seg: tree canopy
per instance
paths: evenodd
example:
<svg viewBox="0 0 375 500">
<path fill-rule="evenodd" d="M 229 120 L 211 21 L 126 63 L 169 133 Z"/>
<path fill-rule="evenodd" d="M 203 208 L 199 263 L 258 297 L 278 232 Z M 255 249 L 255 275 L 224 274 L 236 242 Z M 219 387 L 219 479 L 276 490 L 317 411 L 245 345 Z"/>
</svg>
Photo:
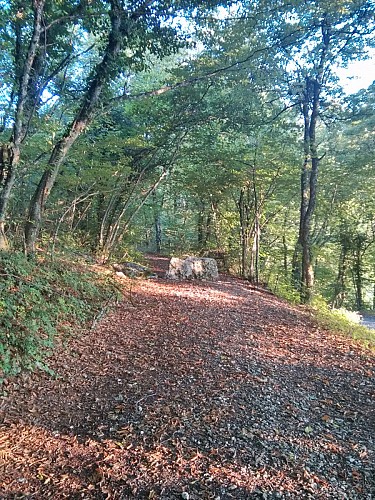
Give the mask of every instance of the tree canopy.
<svg viewBox="0 0 375 500">
<path fill-rule="evenodd" d="M 374 176 L 374 84 L 354 95 L 345 95 L 336 72 L 353 60 L 365 59 L 368 49 L 374 46 L 374 4 L 371 0 L 293 1 L 137 1 L 107 0 L 84 1 L 12 0 L 0 2 L 3 12 L 0 22 L 0 141 L 0 248 L 6 250 L 24 249 L 30 257 L 41 249 L 52 252 L 74 246 L 93 253 L 100 262 L 137 250 L 176 253 L 194 252 L 216 256 L 224 268 L 256 283 L 265 283 L 277 292 L 308 302 L 318 293 L 334 305 L 360 309 L 374 307 L 375 247 L 375 209 L 372 187 Z"/>
</svg>

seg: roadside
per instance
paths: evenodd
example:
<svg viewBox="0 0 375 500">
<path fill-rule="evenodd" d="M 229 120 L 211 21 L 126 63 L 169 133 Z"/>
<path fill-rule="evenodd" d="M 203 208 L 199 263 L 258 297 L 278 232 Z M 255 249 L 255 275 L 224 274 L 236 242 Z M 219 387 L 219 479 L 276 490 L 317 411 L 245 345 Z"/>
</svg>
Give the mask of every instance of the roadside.
<svg viewBox="0 0 375 500">
<path fill-rule="evenodd" d="M 361 323 L 361 325 L 371 329 L 375 329 L 375 315 L 365 314 L 367 313 L 361 313 L 362 318 Z"/>
</svg>

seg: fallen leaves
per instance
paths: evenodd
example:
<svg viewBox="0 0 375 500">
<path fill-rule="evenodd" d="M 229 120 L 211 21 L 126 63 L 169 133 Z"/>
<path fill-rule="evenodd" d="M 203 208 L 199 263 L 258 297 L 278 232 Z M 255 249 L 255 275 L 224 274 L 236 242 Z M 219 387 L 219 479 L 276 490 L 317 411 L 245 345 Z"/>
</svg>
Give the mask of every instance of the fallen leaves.
<svg viewBox="0 0 375 500">
<path fill-rule="evenodd" d="M 57 499 L 78 497 L 91 498 L 215 499 L 280 498 L 370 498 L 375 495 L 373 471 L 375 430 L 372 417 L 373 357 L 350 341 L 318 330 L 303 312 L 267 294 L 250 290 L 245 282 L 228 277 L 220 283 L 173 283 L 161 280 L 138 282 L 132 292 L 132 303 L 124 302 L 94 330 L 72 340 L 68 350 L 56 353 L 53 370 L 60 375 L 56 380 L 43 374 L 22 376 L 6 383 L 7 393 L 0 401 L 4 417 L 0 433 L 0 474 L 2 482 L 1 498 L 13 498 L 18 495 Z M 164 260 L 156 262 L 161 269 Z"/>
</svg>

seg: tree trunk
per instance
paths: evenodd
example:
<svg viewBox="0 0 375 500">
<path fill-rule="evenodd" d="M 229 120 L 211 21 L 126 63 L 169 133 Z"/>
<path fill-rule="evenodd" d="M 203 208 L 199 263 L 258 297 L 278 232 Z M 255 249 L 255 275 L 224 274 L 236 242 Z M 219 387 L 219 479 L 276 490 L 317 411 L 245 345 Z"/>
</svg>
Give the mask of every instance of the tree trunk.
<svg viewBox="0 0 375 500">
<path fill-rule="evenodd" d="M 316 66 L 314 78 L 306 77 L 302 97 L 301 108 L 304 121 L 304 158 L 301 175 L 301 190 L 300 223 L 299 234 L 293 261 L 293 280 L 296 284 L 300 270 L 300 297 L 302 303 L 310 303 L 312 298 L 314 283 L 314 271 L 312 263 L 312 251 L 311 232 L 312 218 L 315 210 L 317 194 L 318 169 L 320 160 L 317 150 L 316 132 L 320 109 L 320 95 L 322 89 L 330 42 L 330 27 L 327 20 L 327 16 L 324 16 L 321 26 L 322 48 L 320 58 Z"/>
<path fill-rule="evenodd" d="M 241 267 L 240 265 L 241 276 L 246 279 L 249 273 L 248 270 L 249 241 L 249 212 L 250 208 L 249 203 L 250 203 L 249 196 L 249 187 L 243 187 L 240 192 L 240 196 L 238 202 L 239 215 L 240 223 L 240 231 L 241 253 Z"/>
<path fill-rule="evenodd" d="M 254 228 L 252 236 L 252 245 L 250 263 L 250 267 L 249 280 L 255 284 L 259 284 L 259 262 L 260 240 L 260 229 L 259 214 L 256 214 L 254 224 Z"/>
<path fill-rule="evenodd" d="M 33 29 L 30 40 L 25 61 L 22 68 L 20 66 L 16 72 L 19 79 L 19 86 L 17 98 L 17 104 L 12 136 L 8 145 L 3 145 L 0 150 L 0 250 L 8 250 L 9 246 L 5 232 L 5 221 L 11 193 L 16 177 L 16 171 L 19 163 L 21 142 L 24 138 L 31 117 L 34 111 L 34 104 L 38 91 L 35 83 L 41 70 L 41 64 L 37 63 L 37 68 L 34 67 L 37 56 L 42 28 L 42 22 L 44 7 L 44 0 L 35 0 L 33 4 L 34 14 Z M 20 58 L 21 36 L 21 30 L 16 19 L 16 57 Z M 14 89 L 17 87 L 15 81 Z M 17 60 L 15 64 L 20 64 Z"/>
<path fill-rule="evenodd" d="M 246 187 L 241 188 L 240 195 L 237 205 L 238 205 L 240 221 L 241 260 L 241 276 L 255 283 L 259 281 L 259 249 L 260 227 L 259 219 L 260 215 L 256 212 L 257 202 L 253 187 L 250 182 Z"/>
<path fill-rule="evenodd" d="M 155 245 L 156 251 L 159 255 L 160 254 L 162 249 L 162 234 L 161 215 L 160 211 L 161 212 L 163 204 L 163 198 L 160 204 L 160 207 L 157 200 L 156 191 L 154 191 L 152 195 L 153 197 L 153 211 L 154 219 L 155 241 Z"/>
<path fill-rule="evenodd" d="M 259 261 L 260 239 L 260 204 L 258 198 L 258 194 L 256 186 L 256 178 L 255 161 L 252 171 L 253 204 L 254 206 L 254 215 L 252 225 L 252 232 L 251 237 L 253 241 L 252 246 L 251 257 L 250 270 L 250 274 L 249 278 L 252 283 L 259 284 Z"/>
<path fill-rule="evenodd" d="M 18 165 L 20 153 L 19 147 L 15 145 L 11 146 L 7 145 L 0 146 L 0 184 L 1 188 L 0 199 L 0 251 L 4 251 L 9 250 L 9 244 L 5 232 L 5 220 L 11 192 L 13 186 L 15 181 L 15 170 L 17 165 Z"/>
<path fill-rule="evenodd" d="M 309 167 L 311 159 L 311 136 L 315 137 L 315 132 L 314 128 L 316 124 L 310 116 L 309 106 L 310 102 L 310 79 L 306 77 L 304 99 L 302 106 L 302 110 L 304 122 L 304 159 L 301 172 L 301 180 L 300 185 L 301 189 L 299 234 L 293 258 L 293 282 L 295 286 L 300 292 L 301 302 L 305 303 L 310 300 L 313 282 L 313 271 L 311 263 L 311 247 L 310 242 L 311 234 L 311 217 L 314 211 L 310 208 L 311 198 L 311 192 L 310 188 L 311 182 L 311 171 Z"/>
<path fill-rule="evenodd" d="M 355 240 L 354 253 L 353 277 L 355 289 L 356 299 L 356 306 L 357 310 L 361 311 L 364 307 L 363 298 L 363 277 L 362 254 L 363 238 L 358 234 Z"/>
<path fill-rule="evenodd" d="M 305 96 L 302 108 L 304 123 L 304 160 L 302 165 L 300 181 L 300 211 L 299 232 L 293 256 L 292 267 L 292 282 L 295 288 L 301 293 L 303 285 L 303 267 L 302 263 L 303 247 L 303 243 L 304 223 L 309 201 L 309 158 L 310 154 L 309 137 L 310 120 L 307 96 Z"/>
<path fill-rule="evenodd" d="M 294 264 L 294 282 L 297 283 L 299 271 L 301 271 L 300 280 L 300 295 L 302 303 L 309 303 L 312 298 L 314 283 L 314 272 L 312 260 L 311 225 L 316 203 L 319 160 L 317 155 L 316 132 L 317 121 L 319 112 L 319 99 L 321 86 L 318 81 L 306 78 L 305 99 L 303 104 L 304 128 L 304 160 L 301 175 L 301 196 L 299 237 L 297 242 L 295 255 L 298 255 L 298 249 L 301 249 L 301 265 L 295 257 Z M 311 116 L 309 112 L 309 107 L 310 99 L 312 108 Z"/>
<path fill-rule="evenodd" d="M 25 228 L 25 239 L 26 251 L 29 255 L 35 252 L 35 245 L 39 234 L 43 213 L 47 200 L 54 185 L 61 165 L 64 161 L 68 152 L 78 138 L 91 122 L 95 112 L 100 102 L 100 97 L 104 89 L 110 80 L 111 76 L 111 65 L 116 58 L 121 48 L 121 13 L 116 1 L 111 1 L 111 29 L 105 51 L 102 59 L 96 68 L 95 75 L 86 93 L 79 111 L 76 117 L 62 138 L 55 146 L 49 159 L 48 166 L 43 175 L 30 202 L 28 217 Z"/>
<path fill-rule="evenodd" d="M 205 205 L 203 201 L 201 201 L 199 205 L 199 208 L 197 218 L 197 241 L 198 247 L 201 251 L 202 250 L 204 246 L 204 223 L 205 209 Z"/>
<path fill-rule="evenodd" d="M 341 246 L 337 277 L 335 285 L 334 294 L 333 298 L 331 303 L 333 307 L 338 308 L 342 307 L 344 303 L 346 292 L 346 284 L 347 262 L 347 257 L 349 250 L 348 240 L 346 235 L 342 235 L 340 239 L 341 239 Z"/>
<path fill-rule="evenodd" d="M 338 308 L 342 307 L 344 302 L 345 296 L 345 280 L 346 256 L 345 251 L 342 247 L 339 262 L 339 266 L 337 278 L 335 286 L 334 296 L 332 301 L 332 305 L 334 308 Z"/>
<path fill-rule="evenodd" d="M 282 238 L 283 252 L 283 266 L 285 278 L 289 277 L 288 276 L 288 250 L 285 233 L 284 233 Z"/>
<path fill-rule="evenodd" d="M 160 214 L 158 214 L 160 213 L 156 214 L 154 218 L 155 236 L 155 241 L 156 251 L 159 255 L 161 253 L 162 245 L 162 230 Z"/>
</svg>

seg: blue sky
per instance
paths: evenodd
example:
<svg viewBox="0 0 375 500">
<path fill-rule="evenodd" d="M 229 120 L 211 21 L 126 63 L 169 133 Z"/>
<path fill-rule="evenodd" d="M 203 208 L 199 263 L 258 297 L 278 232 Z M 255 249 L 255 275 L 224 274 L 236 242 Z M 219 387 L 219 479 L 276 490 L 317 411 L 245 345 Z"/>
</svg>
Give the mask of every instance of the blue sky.
<svg viewBox="0 0 375 500">
<path fill-rule="evenodd" d="M 340 82 L 344 88 L 345 92 L 349 94 L 357 92 L 362 89 L 367 87 L 372 84 L 375 79 L 375 49 L 370 52 L 371 58 L 363 61 L 354 61 L 348 64 L 348 68 L 342 68 L 335 70 L 340 78 Z"/>
</svg>

